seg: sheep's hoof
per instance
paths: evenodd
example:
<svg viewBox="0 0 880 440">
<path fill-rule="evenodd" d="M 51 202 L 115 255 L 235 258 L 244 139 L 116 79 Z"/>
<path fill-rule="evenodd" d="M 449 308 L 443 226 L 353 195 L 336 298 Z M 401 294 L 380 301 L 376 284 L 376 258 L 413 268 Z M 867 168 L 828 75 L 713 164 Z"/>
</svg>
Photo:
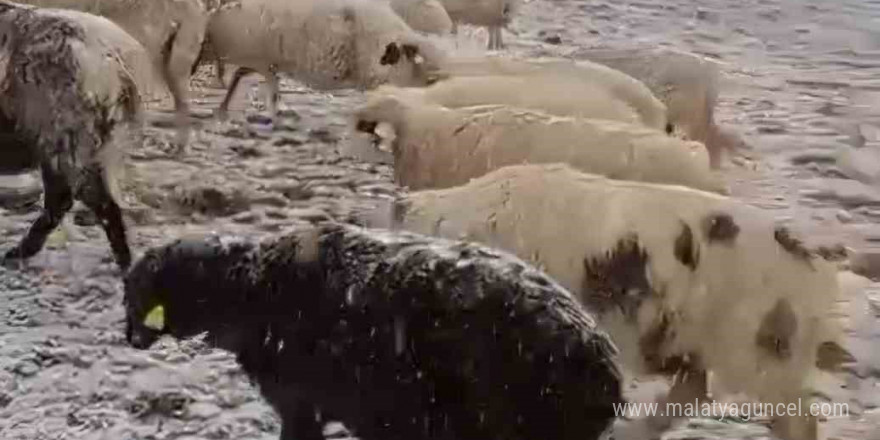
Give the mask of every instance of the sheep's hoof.
<svg viewBox="0 0 880 440">
<path fill-rule="evenodd" d="M 229 118 L 228 112 L 226 109 L 218 108 L 219 109 L 215 110 L 215 115 L 216 119 L 222 122 L 227 122 Z"/>
<path fill-rule="evenodd" d="M 18 270 L 22 269 L 26 260 L 20 257 L 20 251 L 17 245 L 6 252 L 0 259 L 0 266 L 7 268 L 7 269 Z"/>
</svg>

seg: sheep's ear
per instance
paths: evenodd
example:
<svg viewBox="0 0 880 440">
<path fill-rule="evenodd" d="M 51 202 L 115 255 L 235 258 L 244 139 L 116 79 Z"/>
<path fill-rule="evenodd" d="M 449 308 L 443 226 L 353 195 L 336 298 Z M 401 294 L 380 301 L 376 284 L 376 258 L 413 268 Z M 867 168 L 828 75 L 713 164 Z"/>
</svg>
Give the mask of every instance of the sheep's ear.
<svg viewBox="0 0 880 440">
<path fill-rule="evenodd" d="M 164 330 L 165 326 L 165 315 L 164 306 L 160 305 L 157 305 L 147 314 L 143 322 L 143 325 L 148 328 L 155 331 L 160 331 Z"/>
<path fill-rule="evenodd" d="M 401 50 L 397 43 L 393 42 L 387 45 L 384 53 L 380 60 L 380 65 L 394 65 L 398 63 L 402 55 Z"/>
<path fill-rule="evenodd" d="M 424 58 L 420 55 L 418 46 L 410 44 L 402 44 L 403 52 L 407 59 L 418 65 L 424 63 Z"/>
</svg>

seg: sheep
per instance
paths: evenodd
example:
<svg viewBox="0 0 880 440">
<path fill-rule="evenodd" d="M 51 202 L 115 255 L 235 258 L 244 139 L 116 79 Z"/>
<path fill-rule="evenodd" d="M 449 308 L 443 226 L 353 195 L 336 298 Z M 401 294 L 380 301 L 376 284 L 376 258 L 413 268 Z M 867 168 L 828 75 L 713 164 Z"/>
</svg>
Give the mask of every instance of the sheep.
<svg viewBox="0 0 880 440">
<path fill-rule="evenodd" d="M 603 64 L 626 73 L 644 82 L 660 99 L 668 108 L 670 122 L 689 139 L 703 142 L 708 150 L 712 169 L 720 168 L 723 151 L 732 152 L 744 145 L 741 139 L 736 133 L 718 126 L 714 119 L 714 110 L 717 104 L 720 78 L 719 63 L 690 53 L 669 49 L 588 49 L 576 54 L 593 62 Z"/>
<path fill-rule="evenodd" d="M 20 3 L 41 7 L 76 10 L 103 16 L 111 20 L 127 32 L 145 47 L 150 56 L 152 66 L 166 85 L 173 99 L 178 129 L 176 141 L 178 148 L 183 148 L 189 141 L 191 134 L 191 127 L 189 121 L 189 85 L 192 68 L 201 50 L 208 19 L 208 12 L 202 0 L 21 0 Z"/>
<path fill-rule="evenodd" d="M 454 25 L 453 32 L 457 34 L 457 22 L 480 26 L 485 26 L 489 34 L 488 50 L 499 50 L 504 48 L 502 29 L 509 25 L 513 17 L 519 9 L 523 0 L 441 0 L 442 3 L 452 20 Z"/>
<path fill-rule="evenodd" d="M 615 362 L 616 348 L 570 294 L 540 272 L 508 254 L 469 244 L 327 222 L 288 232 L 259 242 L 220 236 L 181 239 L 147 251 L 125 276 L 126 339 L 135 348 L 148 349 L 162 334 L 184 339 L 207 331 L 206 342 L 236 354 L 238 362 L 282 418 L 281 440 L 324 438 L 315 412 L 342 422 L 361 439 L 597 439 L 612 423 L 615 405 L 622 405 L 619 371 Z"/>
<path fill-rule="evenodd" d="M 734 394 L 741 392 L 773 404 L 808 401 L 808 386 L 817 368 L 832 369 L 819 355 L 840 341 L 841 332 L 828 313 L 839 294 L 835 267 L 806 248 L 760 210 L 727 197 L 673 185 L 617 181 L 580 172 L 564 164 L 507 166 L 456 188 L 416 192 L 395 201 L 389 214 L 379 209 L 367 224 L 449 238 L 471 240 L 511 252 L 542 270 L 576 295 L 588 310 L 597 312 L 600 327 L 608 330 L 614 342 L 620 346 L 623 367 L 637 375 L 675 375 L 677 381 L 668 398 L 693 403 L 695 396 L 705 400 L 707 370 L 720 387 Z M 815 438 L 815 419 L 794 417 L 777 420 L 774 428 L 787 440 Z"/>
<path fill-rule="evenodd" d="M 424 101 L 452 109 L 485 105 L 505 105 L 520 108 L 538 110 L 554 116 L 569 116 L 583 118 L 608 119 L 638 125 L 643 125 L 659 130 L 667 130 L 665 109 L 660 102 L 660 111 L 650 115 L 651 119 L 645 120 L 633 104 L 617 96 L 612 89 L 599 84 L 565 76 L 545 75 L 516 76 L 511 75 L 489 75 L 457 77 L 436 83 L 426 88 L 406 89 L 402 94 L 417 95 Z M 401 94 L 398 90 L 387 86 L 379 87 L 378 93 L 387 94 Z"/>
<path fill-rule="evenodd" d="M 450 34 L 452 30 L 452 21 L 439 0 L 377 0 L 390 5 L 393 11 L 401 17 L 407 25 L 417 32 L 433 35 L 442 36 Z M 216 55 L 215 50 L 207 38 L 199 61 L 214 61 L 216 78 L 220 87 L 225 88 L 223 80 L 225 76 L 225 63 Z M 219 7 L 235 2 L 236 3 L 241 0 L 219 0 Z"/>
<path fill-rule="evenodd" d="M 76 198 L 92 209 L 100 220 L 118 265 L 123 268 L 128 267 L 131 257 L 120 207 L 116 177 L 122 166 L 116 162 L 123 141 L 142 124 L 140 97 L 136 79 L 123 59 L 148 59 L 148 55 L 141 45 L 127 33 L 107 19 L 81 12 L 37 8 L 0 0 L 0 91 L 0 128 L 5 136 L 17 140 L 5 145 L 0 163 L 12 158 L 23 171 L 40 166 L 44 188 L 44 208 L 22 240 L 4 255 L 5 262 L 29 258 L 41 250 L 48 236 L 59 224 Z"/>
<path fill-rule="evenodd" d="M 247 74 L 258 72 L 267 79 L 269 112 L 274 116 L 277 112 L 278 80 L 276 73 L 288 73 L 312 88 L 325 90 L 344 88 L 370 89 L 386 82 L 404 85 L 418 85 L 411 82 L 423 76 L 421 69 L 432 67 L 443 55 L 441 50 L 425 37 L 409 28 L 388 4 L 367 0 L 254 0 L 238 5 L 229 5 L 213 14 L 207 32 L 213 52 L 225 61 L 239 66 L 232 78 L 225 98 L 218 111 L 221 117 L 225 116 L 230 101 L 241 79 Z"/>
<path fill-rule="evenodd" d="M 453 110 L 420 101 L 417 97 L 405 96 L 402 89 L 397 95 L 377 94 L 368 102 L 353 113 L 355 131 L 369 134 L 380 146 L 386 143 L 379 127 L 390 127 L 390 148 L 394 158 L 394 174 L 396 182 L 413 190 L 432 188 L 436 189 L 459 185 L 499 167 L 525 162 L 536 163 L 566 162 L 584 171 L 598 173 L 616 178 L 685 184 L 696 188 L 725 193 L 726 187 L 720 177 L 709 170 L 705 149 L 700 143 L 683 141 L 647 127 L 614 121 L 551 116 L 537 111 L 499 106 L 480 106 Z"/>
<path fill-rule="evenodd" d="M 436 83 L 436 95 L 456 94 L 454 99 L 476 100 L 486 92 L 465 86 L 471 82 L 461 77 L 478 77 L 506 75 L 537 82 L 538 85 L 521 86 L 506 91 L 505 99 L 512 99 L 524 92 L 539 93 L 549 86 L 560 90 L 561 96 L 553 96 L 544 99 L 561 100 L 563 95 L 572 104 L 579 101 L 587 106 L 596 105 L 600 101 L 591 92 L 576 89 L 586 86 L 602 88 L 619 100 L 631 107 L 639 116 L 643 124 L 672 133 L 674 129 L 668 121 L 666 107 L 645 84 L 627 74 L 600 64 L 587 61 L 574 61 L 557 58 L 540 58 L 522 59 L 492 56 L 457 56 L 446 58 L 435 70 L 426 72 L 425 82 Z M 479 87 L 503 93 L 505 86 L 484 84 Z M 573 90 L 562 88 L 563 83 L 568 84 Z M 474 95 L 478 98 L 467 98 Z"/>
</svg>

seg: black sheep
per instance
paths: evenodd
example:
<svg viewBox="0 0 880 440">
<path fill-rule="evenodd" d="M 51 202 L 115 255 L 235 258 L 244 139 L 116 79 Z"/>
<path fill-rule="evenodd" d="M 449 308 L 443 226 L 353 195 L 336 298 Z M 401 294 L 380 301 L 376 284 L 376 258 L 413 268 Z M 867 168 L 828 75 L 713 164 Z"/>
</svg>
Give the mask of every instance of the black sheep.
<svg viewBox="0 0 880 440">
<path fill-rule="evenodd" d="M 258 243 L 217 237 L 183 240 L 149 250 L 126 275 L 127 340 L 137 348 L 147 348 L 164 333 L 181 339 L 207 331 L 210 344 L 236 353 L 240 364 L 282 418 L 281 440 L 323 439 L 316 412 L 342 422 L 364 440 L 468 439 L 595 440 L 612 424 L 615 404 L 622 402 L 615 346 L 567 291 L 543 274 L 513 256 L 473 244 L 436 239 L 420 235 L 327 223 L 311 229 L 292 233 Z"/>
<path fill-rule="evenodd" d="M 130 69 L 123 60 L 147 56 L 145 50 L 134 39 L 108 20 L 85 13 L 36 8 L 0 0 L 0 172 L 18 172 L 40 167 L 45 195 L 44 209 L 20 243 L 7 252 L 4 259 L 22 259 L 31 257 L 41 250 L 48 236 L 58 226 L 77 198 L 92 209 L 101 221 L 118 264 L 126 268 L 132 261 L 121 210 L 114 196 L 114 174 L 120 164 L 113 164 L 123 132 L 115 130 L 125 123 L 139 124 L 141 107 L 139 93 Z"/>
</svg>

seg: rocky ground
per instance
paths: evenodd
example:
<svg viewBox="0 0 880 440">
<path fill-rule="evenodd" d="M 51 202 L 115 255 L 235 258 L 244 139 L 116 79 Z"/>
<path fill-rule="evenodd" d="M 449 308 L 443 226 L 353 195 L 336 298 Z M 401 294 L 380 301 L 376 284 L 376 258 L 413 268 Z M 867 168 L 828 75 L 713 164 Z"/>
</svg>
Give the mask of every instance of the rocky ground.
<svg viewBox="0 0 880 440">
<path fill-rule="evenodd" d="M 880 0 L 530 0 L 511 28 L 517 35 L 505 35 L 511 51 L 525 55 L 577 55 L 580 49 L 596 46 L 669 46 L 696 52 L 724 62 L 725 85 L 717 118 L 742 133 L 752 149 L 724 165 L 735 196 L 768 210 L 816 244 L 841 243 L 853 249 L 852 268 L 865 276 L 880 277 L 880 14 Z M 279 429 L 276 417 L 226 354 L 205 349 L 198 341 L 167 343 L 147 353 L 124 345 L 120 283 L 103 234 L 87 211 L 76 209 L 42 253 L 18 270 L 0 269 L 0 436 L 8 440 L 75 439 L 115 440 L 276 439 Z M 262 115 L 254 78 L 250 81 L 227 123 L 210 117 L 223 94 L 203 72 L 194 82 L 197 97 L 193 117 L 200 129 L 184 155 L 175 156 L 167 144 L 172 138 L 168 100 L 153 103 L 145 147 L 131 152 L 124 190 L 132 244 L 137 251 L 180 235 L 223 230 L 256 237 L 324 217 L 344 218 L 399 190 L 391 182 L 389 166 L 357 157 L 348 137 L 346 112 L 364 99 L 359 92 L 315 93 L 290 81 L 284 82 L 283 117 L 272 127 Z M 848 324 L 848 347 L 860 361 L 845 374 L 827 377 L 821 393 L 831 401 L 848 403 L 853 416 L 824 419 L 820 434 L 827 439 L 880 440 L 878 377 L 880 373 L 880 286 L 850 273 L 844 277 L 850 293 L 840 309 Z M 18 240 L 37 212 L 25 179 L 0 176 L 6 208 L 0 208 L 1 247 Z M 693 420 L 666 434 L 667 439 L 755 439 L 769 436 L 762 425 Z M 620 429 L 617 438 L 640 440 Z M 481 30 L 471 36 L 485 41 Z"/>
</svg>

